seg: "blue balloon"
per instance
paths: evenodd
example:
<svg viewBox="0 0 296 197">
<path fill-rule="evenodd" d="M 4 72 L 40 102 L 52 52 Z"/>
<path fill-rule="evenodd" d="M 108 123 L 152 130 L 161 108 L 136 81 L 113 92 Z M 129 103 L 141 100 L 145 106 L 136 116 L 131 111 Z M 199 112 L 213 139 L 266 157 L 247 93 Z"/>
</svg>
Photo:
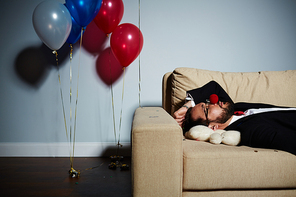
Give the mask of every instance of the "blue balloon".
<svg viewBox="0 0 296 197">
<path fill-rule="evenodd" d="M 82 27 L 84 27 L 88 25 L 96 16 L 97 15 L 102 4 L 102 0 L 66 0 L 66 2 L 65 4 L 69 11 L 71 15 L 77 23 L 79 25 Z"/>
<path fill-rule="evenodd" d="M 72 21 L 72 26 L 70 34 L 66 42 L 70 44 L 75 44 L 81 36 L 81 30 L 83 28 L 79 25 L 77 23 L 74 19 L 75 18 L 71 17 Z"/>
</svg>

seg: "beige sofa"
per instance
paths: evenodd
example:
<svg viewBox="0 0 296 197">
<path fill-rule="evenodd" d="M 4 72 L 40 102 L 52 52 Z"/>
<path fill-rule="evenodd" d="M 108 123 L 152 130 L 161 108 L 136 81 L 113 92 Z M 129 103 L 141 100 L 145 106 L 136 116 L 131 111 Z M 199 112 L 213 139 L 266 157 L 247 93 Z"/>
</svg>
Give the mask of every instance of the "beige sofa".
<svg viewBox="0 0 296 197">
<path fill-rule="evenodd" d="M 277 150 L 254 148 L 243 146 L 214 145 L 210 143 L 184 139 L 181 129 L 171 115 L 176 110 L 183 105 L 186 91 L 202 86 L 211 80 L 217 81 L 228 93 L 235 102 L 262 102 L 276 105 L 296 107 L 296 70 L 246 73 L 227 73 L 188 68 L 177 68 L 173 72 L 165 74 L 163 78 L 163 107 L 143 107 L 136 110 L 134 116 L 132 130 L 132 188 L 133 196 L 138 197 L 152 196 L 157 197 L 167 197 L 182 196 L 187 197 L 198 196 L 296 196 L 296 156 L 286 152 Z"/>
</svg>

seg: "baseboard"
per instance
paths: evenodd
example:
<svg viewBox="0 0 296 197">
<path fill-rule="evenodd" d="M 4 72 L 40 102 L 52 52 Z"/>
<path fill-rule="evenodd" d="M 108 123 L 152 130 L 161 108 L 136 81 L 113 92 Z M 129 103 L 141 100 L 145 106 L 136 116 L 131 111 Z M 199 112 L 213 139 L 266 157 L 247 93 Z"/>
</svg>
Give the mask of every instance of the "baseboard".
<svg viewBox="0 0 296 197">
<path fill-rule="evenodd" d="M 70 151 L 72 148 L 69 143 L 64 142 L 60 143 L 38 143 L 16 142 L 10 143 L 2 142 L 0 145 L 0 157 L 70 157 Z M 131 143 L 120 143 L 123 145 L 118 149 L 116 143 L 104 142 L 76 142 L 74 149 L 74 157 L 102 157 L 107 156 L 116 155 L 119 149 L 119 155 L 127 156 L 131 156 Z"/>
</svg>

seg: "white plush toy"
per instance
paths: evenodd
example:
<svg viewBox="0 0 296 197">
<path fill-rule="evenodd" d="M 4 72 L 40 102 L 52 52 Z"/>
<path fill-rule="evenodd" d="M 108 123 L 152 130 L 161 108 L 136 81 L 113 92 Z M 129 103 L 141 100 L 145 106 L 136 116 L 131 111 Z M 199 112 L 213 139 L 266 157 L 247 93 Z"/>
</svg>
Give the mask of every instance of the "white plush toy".
<svg viewBox="0 0 296 197">
<path fill-rule="evenodd" d="M 214 131 L 211 129 L 207 127 L 202 125 L 192 127 L 187 133 L 186 131 L 185 136 L 187 139 L 191 139 L 201 141 L 208 141 L 214 144 L 220 144 L 221 142 L 224 144 L 228 145 L 232 145 L 234 146 L 239 144 L 240 140 L 240 132 L 232 130 L 228 131 L 222 130 L 218 130 Z"/>
</svg>

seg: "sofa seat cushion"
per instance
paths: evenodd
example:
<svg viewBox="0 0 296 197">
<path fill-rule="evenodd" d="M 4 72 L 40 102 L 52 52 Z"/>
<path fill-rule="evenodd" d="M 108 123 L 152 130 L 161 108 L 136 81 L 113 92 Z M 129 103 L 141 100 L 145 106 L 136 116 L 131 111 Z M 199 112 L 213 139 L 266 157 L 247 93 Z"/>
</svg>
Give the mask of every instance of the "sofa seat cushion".
<svg viewBox="0 0 296 197">
<path fill-rule="evenodd" d="M 187 139 L 183 141 L 183 165 L 184 169 L 183 182 L 183 190 L 210 190 L 233 189 L 253 189 L 276 188 L 296 188 L 296 156 L 292 154 L 282 151 L 267 149 L 252 148 L 244 146 L 240 146 L 214 145 L 208 142 L 203 142 Z"/>
</svg>

